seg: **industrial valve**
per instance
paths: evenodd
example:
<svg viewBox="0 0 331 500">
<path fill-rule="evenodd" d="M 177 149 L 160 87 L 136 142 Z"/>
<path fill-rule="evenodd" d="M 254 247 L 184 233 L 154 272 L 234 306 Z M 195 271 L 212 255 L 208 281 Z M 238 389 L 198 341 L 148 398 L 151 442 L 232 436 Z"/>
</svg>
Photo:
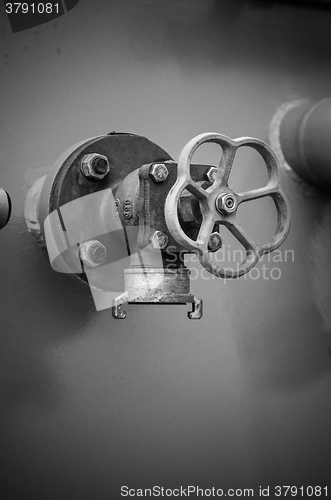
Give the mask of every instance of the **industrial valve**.
<svg viewBox="0 0 331 500">
<path fill-rule="evenodd" d="M 237 278 L 252 270 L 261 256 L 278 248 L 286 238 L 290 225 L 290 207 L 281 187 L 280 170 L 277 157 L 270 147 L 261 140 L 250 138 L 231 139 L 218 133 L 205 133 L 194 138 L 184 147 L 177 163 L 161 148 L 147 139 L 136 135 L 113 132 L 107 135 L 91 139 L 77 145 L 59 159 L 51 171 L 32 186 L 26 199 L 25 216 L 29 230 L 42 246 L 46 246 L 52 266 L 57 271 L 75 274 L 83 281 L 88 282 L 98 310 L 112 306 L 114 318 L 124 319 L 127 314 L 121 309 L 125 303 L 148 304 L 192 304 L 192 310 L 188 313 L 189 319 L 199 319 L 202 315 L 202 300 L 190 293 L 190 271 L 184 264 L 184 254 L 195 253 L 204 268 L 210 273 L 221 278 Z M 238 205 L 267 196 L 272 197 L 277 211 L 277 225 L 275 235 L 268 244 L 260 245 L 241 227 L 236 218 Z M 247 146 L 257 151 L 263 159 L 268 173 L 268 181 L 265 187 L 239 193 L 234 192 L 229 186 L 228 180 L 236 153 L 241 146 Z M 235 269 L 223 268 L 216 264 L 211 255 L 223 246 L 220 229 L 223 225 L 229 230 L 245 249 L 245 259 Z M 208 142 L 220 145 L 220 164 L 216 166 L 191 163 L 194 152 L 201 145 Z"/>
</svg>

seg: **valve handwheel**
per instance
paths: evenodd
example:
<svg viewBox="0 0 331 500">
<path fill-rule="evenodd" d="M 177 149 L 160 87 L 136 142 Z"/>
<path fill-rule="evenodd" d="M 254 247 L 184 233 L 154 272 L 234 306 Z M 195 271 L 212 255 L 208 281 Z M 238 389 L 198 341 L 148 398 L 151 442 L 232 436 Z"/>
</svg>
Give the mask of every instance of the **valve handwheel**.
<svg viewBox="0 0 331 500">
<path fill-rule="evenodd" d="M 270 147 L 262 141 L 257 139 L 248 137 L 232 139 L 217 133 L 204 133 L 190 140 L 182 151 L 179 158 L 177 178 L 167 197 L 165 207 L 165 216 L 168 229 L 177 242 L 190 251 L 196 252 L 203 267 L 215 276 L 223 278 L 236 278 L 242 276 L 253 268 L 261 256 L 274 250 L 280 246 L 287 236 L 290 226 L 290 208 L 286 197 L 281 188 L 281 180 L 280 169 L 277 157 Z M 239 224 L 236 218 L 237 209 L 241 203 L 265 197 L 270 196 L 274 201 L 277 212 L 277 225 L 274 237 L 269 243 L 261 245 L 254 241 Z M 251 147 L 261 155 L 266 165 L 268 173 L 268 183 L 263 187 L 237 194 L 228 185 L 229 177 L 237 150 L 243 146 Z M 246 251 L 245 259 L 236 269 L 222 268 L 215 263 L 208 250 L 208 243 L 215 224 L 224 225 L 244 247 Z M 223 149 L 214 184 L 205 190 L 190 177 L 190 166 L 193 155 L 197 148 L 207 142 L 216 143 Z M 202 217 L 202 222 L 196 241 L 189 238 L 180 225 L 177 209 L 181 193 L 185 188 L 199 200 Z"/>
</svg>

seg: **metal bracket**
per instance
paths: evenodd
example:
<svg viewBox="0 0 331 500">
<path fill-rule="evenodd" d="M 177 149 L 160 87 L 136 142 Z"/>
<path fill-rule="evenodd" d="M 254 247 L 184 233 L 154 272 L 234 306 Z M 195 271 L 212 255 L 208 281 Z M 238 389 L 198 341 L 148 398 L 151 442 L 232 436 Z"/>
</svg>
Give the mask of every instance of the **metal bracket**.
<svg viewBox="0 0 331 500">
<path fill-rule="evenodd" d="M 184 294 L 180 295 L 176 294 L 177 295 L 169 295 L 159 300 L 154 303 L 167 304 L 185 304 L 192 303 L 192 311 L 187 313 L 189 319 L 201 319 L 203 312 L 203 303 L 202 299 L 194 295 L 190 294 Z M 119 319 L 126 319 L 126 312 L 122 311 L 122 306 L 126 304 L 151 304 L 151 302 L 129 301 L 129 292 L 125 292 L 114 299 L 113 304 L 112 313 L 114 318 Z"/>
</svg>

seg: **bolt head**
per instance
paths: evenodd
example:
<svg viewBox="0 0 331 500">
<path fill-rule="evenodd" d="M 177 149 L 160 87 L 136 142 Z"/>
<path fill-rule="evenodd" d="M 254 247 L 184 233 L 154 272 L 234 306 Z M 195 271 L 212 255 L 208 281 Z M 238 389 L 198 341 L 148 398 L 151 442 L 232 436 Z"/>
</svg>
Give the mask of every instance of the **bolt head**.
<svg viewBox="0 0 331 500">
<path fill-rule="evenodd" d="M 166 247 L 168 243 L 168 237 L 164 232 L 160 231 L 155 231 L 152 236 L 151 235 L 150 241 L 152 248 L 156 250 L 157 249 L 161 250 L 165 248 L 167 248 Z"/>
<path fill-rule="evenodd" d="M 168 170 L 165 164 L 160 163 L 156 163 L 151 166 L 150 171 L 150 175 L 154 182 L 158 183 L 166 180 L 169 174 Z"/>
<path fill-rule="evenodd" d="M 109 162 L 106 156 L 96 153 L 91 153 L 84 156 L 81 160 L 81 171 L 84 176 L 89 179 L 98 180 L 102 180 L 108 173 L 110 169 Z"/>
<path fill-rule="evenodd" d="M 215 167 L 211 167 L 206 171 L 205 176 L 206 180 L 213 184 L 216 178 L 217 170 L 217 168 Z"/>
<path fill-rule="evenodd" d="M 81 260 L 90 267 L 97 267 L 101 265 L 106 261 L 107 255 L 107 249 L 102 243 L 97 240 L 92 240 L 81 243 L 79 247 L 79 252 Z"/>
<path fill-rule="evenodd" d="M 210 236 L 208 244 L 208 248 L 211 252 L 215 252 L 219 250 L 222 246 L 222 239 L 219 233 L 217 232 L 213 232 Z"/>
<path fill-rule="evenodd" d="M 216 207 L 219 212 L 224 215 L 228 215 L 236 211 L 238 204 L 238 203 L 235 197 L 230 193 L 226 193 L 228 194 L 222 194 L 217 197 L 216 202 Z"/>
</svg>

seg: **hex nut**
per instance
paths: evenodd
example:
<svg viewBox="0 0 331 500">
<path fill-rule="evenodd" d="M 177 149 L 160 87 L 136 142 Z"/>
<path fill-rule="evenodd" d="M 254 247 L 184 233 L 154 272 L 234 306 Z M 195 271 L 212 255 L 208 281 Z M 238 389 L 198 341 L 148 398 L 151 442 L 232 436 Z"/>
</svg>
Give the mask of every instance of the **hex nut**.
<svg viewBox="0 0 331 500">
<path fill-rule="evenodd" d="M 101 265 L 106 261 L 107 255 L 107 250 L 105 246 L 101 242 L 97 240 L 91 240 L 84 242 L 79 245 L 79 251 L 80 257 L 84 264 L 86 264 L 91 267 L 97 267 Z"/>
<path fill-rule="evenodd" d="M 230 193 L 226 193 L 228 194 L 220 194 L 217 198 L 215 204 L 216 202 L 216 207 L 218 211 L 224 215 L 228 215 L 234 212 L 237 208 L 238 204 L 236 198 Z"/>
<path fill-rule="evenodd" d="M 151 237 L 150 240 L 151 245 L 154 250 L 158 249 L 160 250 L 165 249 L 168 243 L 168 237 L 164 232 L 160 231 L 155 231 Z"/>
<path fill-rule="evenodd" d="M 222 239 L 219 233 L 218 232 L 214 232 L 212 233 L 211 234 L 208 243 L 208 248 L 211 252 L 215 252 L 219 250 L 222 246 Z"/>
<path fill-rule="evenodd" d="M 107 157 L 98 153 L 91 153 L 85 155 L 81 160 L 81 171 L 84 176 L 89 179 L 102 180 L 108 173 L 110 169 L 109 162 Z"/>
<path fill-rule="evenodd" d="M 215 181 L 217 172 L 217 168 L 215 167 L 211 167 L 206 171 L 205 176 L 206 180 L 213 184 Z"/>
<path fill-rule="evenodd" d="M 156 163 L 151 166 L 150 171 L 149 173 L 154 182 L 158 183 L 166 180 L 169 174 L 168 170 L 165 164 L 160 163 Z"/>
</svg>

